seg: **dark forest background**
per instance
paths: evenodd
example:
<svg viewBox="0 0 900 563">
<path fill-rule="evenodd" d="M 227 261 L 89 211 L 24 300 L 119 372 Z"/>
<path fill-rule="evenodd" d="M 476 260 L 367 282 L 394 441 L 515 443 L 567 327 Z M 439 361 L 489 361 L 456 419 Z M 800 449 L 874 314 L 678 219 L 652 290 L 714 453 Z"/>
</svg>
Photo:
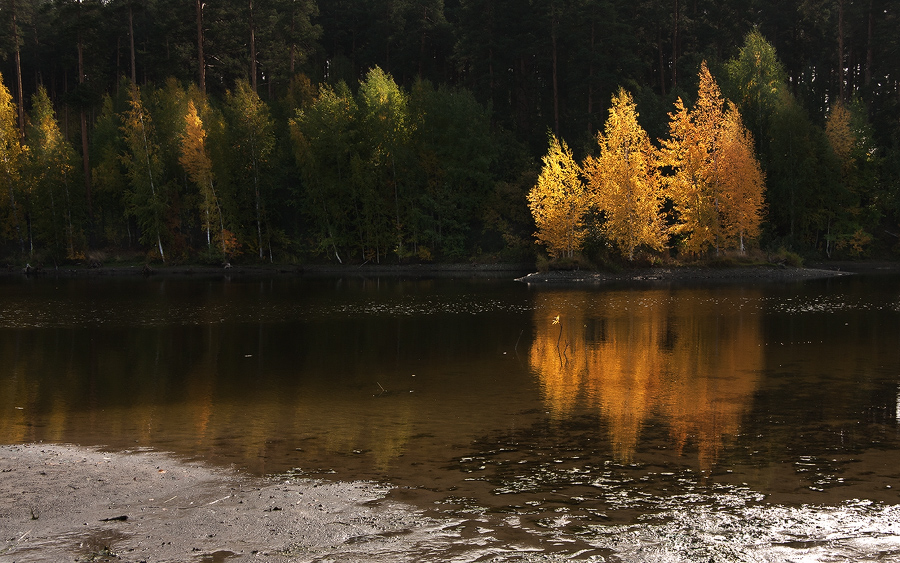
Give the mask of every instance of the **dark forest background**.
<svg viewBox="0 0 900 563">
<path fill-rule="evenodd" d="M 537 251 L 525 196 L 535 181 L 550 132 L 566 140 L 580 157 L 593 152 L 613 95 L 622 86 L 634 95 L 642 125 L 653 139 L 665 138 L 676 98 L 692 103 L 701 62 L 706 60 L 726 96 L 739 105 L 766 176 L 767 217 L 758 246 L 828 257 L 896 256 L 900 243 L 900 0 L 665 0 L 215 0 L 0 0 L 0 54 L 3 82 L 22 111 L 15 121 L 25 145 L 38 142 L 35 95 L 45 89 L 61 133 L 71 147 L 58 198 L 47 181 L 23 164 L 21 180 L 4 186 L 0 253 L 10 261 L 56 264 L 96 260 L 130 252 L 155 260 L 164 246 L 166 261 L 382 262 L 532 259 Z M 179 160 L 188 101 L 196 102 L 206 133 L 218 216 L 219 245 L 210 233 L 210 200 Z M 130 142 L 135 90 L 152 126 L 147 155 Z M 827 119 L 840 102 L 851 114 L 845 145 L 837 148 Z M 136 178 L 135 158 L 152 154 L 153 200 Z M 598 252 L 604 241 L 592 241 L 585 252 Z"/>
</svg>

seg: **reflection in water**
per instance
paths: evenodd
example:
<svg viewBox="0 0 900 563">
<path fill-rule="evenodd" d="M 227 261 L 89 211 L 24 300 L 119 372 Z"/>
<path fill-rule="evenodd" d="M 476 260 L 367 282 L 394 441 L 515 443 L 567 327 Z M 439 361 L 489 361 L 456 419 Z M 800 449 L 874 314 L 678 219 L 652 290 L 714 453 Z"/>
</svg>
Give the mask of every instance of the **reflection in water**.
<svg viewBox="0 0 900 563">
<path fill-rule="evenodd" d="M 528 357 L 542 384 L 545 401 L 554 416 L 562 419 L 586 408 L 599 411 L 608 424 L 613 454 L 619 461 L 628 462 L 635 452 L 643 427 L 658 417 L 667 427 L 678 452 L 696 441 L 701 469 L 709 470 L 716 464 L 725 441 L 737 434 L 743 418 L 749 411 L 764 362 L 759 310 L 741 305 L 760 296 L 752 290 L 724 290 L 711 296 L 709 289 L 672 291 L 668 290 L 588 292 L 549 291 L 538 293 L 534 317 L 535 337 Z"/>
<path fill-rule="evenodd" d="M 118 280 L 104 284 L 72 280 L 5 286 L 0 310 L 0 442 L 70 442 L 128 448 L 148 446 L 265 473 L 297 468 L 371 478 L 396 470 L 398 458 L 437 459 L 450 443 L 465 443 L 486 428 L 503 427 L 539 404 L 534 385 L 512 351 L 522 327 L 522 295 L 527 289 L 511 283 L 513 291 L 490 284 L 416 281 L 328 280 L 286 280 L 239 283 L 206 282 L 202 280 Z M 507 403 L 495 406 L 502 395 Z"/>
<path fill-rule="evenodd" d="M 892 506 L 898 502 L 900 327 L 897 277 L 767 286 L 642 287 L 625 290 L 557 291 L 497 280 L 307 280 L 289 277 L 263 280 L 156 280 L 0 279 L 0 442 L 69 442 L 118 448 L 153 448 L 262 474 L 283 472 L 381 480 L 397 485 L 391 497 L 463 523 L 451 530 L 478 554 L 437 557 L 433 560 L 473 560 L 507 552 L 520 561 L 522 549 L 553 550 L 583 559 L 603 552 L 623 561 L 710 561 L 748 559 L 734 553 L 766 551 L 754 561 L 786 560 L 791 537 L 837 561 L 845 549 L 819 543 L 822 537 L 859 539 L 860 534 L 896 534 L 896 512 L 841 503 L 865 498 Z M 851 548 L 884 560 L 884 544 Z"/>
<path fill-rule="evenodd" d="M 383 373 L 383 366 L 341 355 L 340 366 L 311 352 L 347 343 L 321 332 L 317 335 L 297 327 L 269 327 L 265 330 L 242 326 L 189 326 L 164 329 L 134 329 L 126 332 L 55 329 L 51 331 L 24 330 L 0 339 L 0 442 L 11 443 L 35 441 L 97 443 L 121 447 L 152 445 L 204 457 L 248 465 L 256 472 L 267 472 L 268 449 L 286 438 L 308 455 L 365 450 L 378 470 L 400 455 L 410 435 L 408 422 L 412 401 L 391 401 L 389 423 L 372 423 L 385 404 L 374 397 L 379 388 L 361 383 L 367 374 L 394 390 L 392 375 Z M 306 342 L 302 348 L 290 341 L 293 337 Z M 260 337 L 255 343 L 247 340 L 248 332 Z M 301 448 L 297 436 L 306 436 Z"/>
</svg>

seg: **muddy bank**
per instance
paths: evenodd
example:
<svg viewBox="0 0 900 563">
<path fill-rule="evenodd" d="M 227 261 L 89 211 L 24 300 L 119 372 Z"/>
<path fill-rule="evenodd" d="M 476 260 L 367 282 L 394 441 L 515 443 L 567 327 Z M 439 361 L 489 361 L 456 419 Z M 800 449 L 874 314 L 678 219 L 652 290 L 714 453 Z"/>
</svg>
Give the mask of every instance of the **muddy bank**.
<svg viewBox="0 0 900 563">
<path fill-rule="evenodd" d="M 664 267 L 630 270 L 617 273 L 582 271 L 553 271 L 531 273 L 516 280 L 530 284 L 555 285 L 575 285 L 617 283 L 702 282 L 780 282 L 827 278 L 852 274 L 844 270 L 820 268 L 797 268 L 772 266 L 717 268 L 707 267 Z"/>
<path fill-rule="evenodd" d="M 385 499 L 387 488 L 364 482 L 346 483 L 290 478 L 259 479 L 199 464 L 185 463 L 159 452 L 109 453 L 79 447 L 39 445 L 0 446 L 0 561 L 6 563 L 36 561 L 212 562 L 267 561 L 418 561 L 425 556 L 436 557 L 452 543 L 454 521 L 438 522 L 405 505 Z"/>
</svg>

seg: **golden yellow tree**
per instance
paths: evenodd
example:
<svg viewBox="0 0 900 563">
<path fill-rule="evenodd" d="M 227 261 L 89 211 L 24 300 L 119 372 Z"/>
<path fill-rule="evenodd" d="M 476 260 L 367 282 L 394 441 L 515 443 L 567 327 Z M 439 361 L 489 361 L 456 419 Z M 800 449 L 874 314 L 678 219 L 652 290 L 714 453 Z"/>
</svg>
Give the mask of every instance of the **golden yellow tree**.
<svg viewBox="0 0 900 563">
<path fill-rule="evenodd" d="M 716 174 L 716 181 L 720 194 L 719 202 L 721 223 L 720 231 L 727 245 L 731 247 L 736 245 L 742 254 L 745 249 L 745 240 L 758 237 L 765 207 L 764 198 L 765 176 L 756 157 L 754 141 L 748 130 L 744 127 L 741 116 L 735 105 L 729 103 L 725 118 L 720 130 Z"/>
<path fill-rule="evenodd" d="M 633 259 L 635 249 L 643 245 L 661 251 L 666 241 L 666 230 L 661 212 L 663 195 L 657 165 L 657 153 L 646 132 L 637 121 L 638 115 L 635 104 L 630 94 L 621 89 L 612 99 L 612 106 L 603 132 L 598 135 L 599 157 L 587 157 L 583 167 L 591 203 L 604 213 L 606 220 L 602 227 L 604 234 L 615 243 L 629 260 Z"/>
<path fill-rule="evenodd" d="M 544 244 L 552 257 L 573 257 L 575 252 L 581 249 L 584 237 L 583 224 L 584 215 L 588 207 L 585 189 L 580 176 L 581 171 L 566 143 L 551 135 L 548 153 L 543 158 L 543 167 L 536 184 L 528 194 L 528 202 L 538 230 L 535 236 L 540 243 Z"/>
<path fill-rule="evenodd" d="M 194 101 L 190 100 L 188 106 L 188 110 L 185 116 L 185 130 L 181 144 L 181 154 L 179 160 L 192 181 L 198 186 L 202 197 L 200 211 L 207 237 L 208 248 L 212 246 L 212 238 L 211 233 L 213 225 L 219 226 L 220 232 L 218 238 L 222 249 L 223 259 L 227 254 L 226 242 L 228 238 L 225 229 L 221 209 L 214 185 L 214 177 L 212 169 L 212 163 L 206 147 L 206 131 Z"/>
<path fill-rule="evenodd" d="M 701 65 L 698 97 L 693 109 L 688 110 L 679 98 L 676 103 L 676 111 L 670 115 L 670 137 L 663 142 L 660 163 L 673 172 L 665 178 L 667 194 L 674 204 L 677 220 L 672 232 L 683 235 L 684 250 L 691 253 L 700 253 L 709 248 L 736 247 L 743 251 L 745 240 L 758 234 L 764 206 L 764 177 L 757 159 L 752 138 L 744 126 L 739 111 L 732 103 L 725 112 L 725 101 L 705 62 Z"/>
<path fill-rule="evenodd" d="M 21 170 L 26 149 L 21 142 L 20 132 L 16 124 L 17 109 L 9 91 L 3 83 L 0 74 L 0 189 L 5 188 L 6 193 L 4 199 L 0 201 L 0 224 L 2 224 L 0 234 L 3 238 L 14 237 L 18 240 L 23 255 L 25 251 L 25 242 L 23 225 L 21 224 L 22 214 L 21 205 L 17 198 L 17 194 L 21 189 Z"/>
<path fill-rule="evenodd" d="M 676 112 L 670 115 L 670 137 L 663 142 L 660 161 L 662 165 L 670 167 L 674 173 L 665 178 L 667 194 L 674 204 L 677 214 L 677 221 L 672 230 L 676 234 L 684 235 L 684 249 L 690 253 L 700 253 L 710 246 L 717 245 L 719 238 L 719 222 L 718 195 L 713 175 L 715 164 L 718 128 L 723 119 L 724 100 L 716 83 L 704 62 L 701 66 L 698 96 L 694 109 L 689 111 L 680 98 L 676 102 Z"/>
<path fill-rule="evenodd" d="M 843 169 L 850 168 L 852 161 L 852 154 L 856 140 L 851 124 L 851 112 L 843 102 L 838 101 L 829 111 L 826 121 L 825 132 L 833 151 L 838 158 Z"/>
</svg>

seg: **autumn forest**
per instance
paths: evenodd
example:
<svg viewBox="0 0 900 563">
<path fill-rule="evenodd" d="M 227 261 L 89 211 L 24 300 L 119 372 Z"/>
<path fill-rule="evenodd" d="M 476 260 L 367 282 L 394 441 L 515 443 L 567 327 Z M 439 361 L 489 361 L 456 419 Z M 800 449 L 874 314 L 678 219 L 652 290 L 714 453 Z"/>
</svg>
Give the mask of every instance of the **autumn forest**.
<svg viewBox="0 0 900 563">
<path fill-rule="evenodd" d="M 896 257 L 900 252 L 900 4 L 897 0 L 807 0 L 802 2 L 681 0 L 499 0 L 221 0 L 0 0 L 0 256 L 7 264 L 37 263 L 45 267 L 105 262 L 117 255 L 154 263 L 396 263 L 533 260 L 537 257 L 625 262 L 779 251 L 817 258 Z"/>
</svg>

